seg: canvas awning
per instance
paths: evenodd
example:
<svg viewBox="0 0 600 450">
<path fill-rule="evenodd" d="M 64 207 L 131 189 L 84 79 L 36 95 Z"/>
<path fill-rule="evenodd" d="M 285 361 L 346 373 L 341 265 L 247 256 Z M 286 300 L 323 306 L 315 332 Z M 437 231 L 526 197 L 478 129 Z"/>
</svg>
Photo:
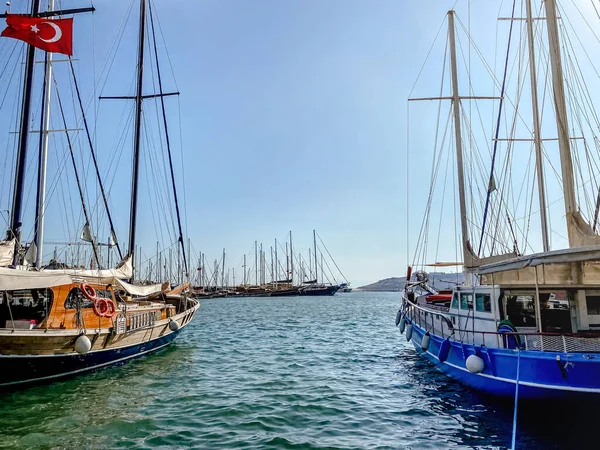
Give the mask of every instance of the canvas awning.
<svg viewBox="0 0 600 450">
<path fill-rule="evenodd" d="M 565 249 L 535 254 L 527 255 L 495 263 L 485 265 L 478 268 L 477 273 L 483 275 L 506 271 L 523 269 L 529 267 L 535 267 L 540 265 L 559 264 L 565 264 L 577 262 L 596 261 L 600 261 L 600 245 L 577 248 Z"/>
<path fill-rule="evenodd" d="M 4 268 L 0 268 L 0 291 L 8 290 L 31 289 L 40 289 L 72 283 L 72 279 L 70 275 L 66 274 L 41 272 L 25 270 L 12 269 Z"/>
</svg>

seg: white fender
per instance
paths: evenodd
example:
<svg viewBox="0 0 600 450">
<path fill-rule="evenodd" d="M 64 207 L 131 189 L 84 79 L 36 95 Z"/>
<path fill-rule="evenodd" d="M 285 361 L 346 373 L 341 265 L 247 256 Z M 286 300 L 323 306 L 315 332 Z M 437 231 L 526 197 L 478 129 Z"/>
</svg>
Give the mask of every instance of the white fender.
<svg viewBox="0 0 600 450">
<path fill-rule="evenodd" d="M 478 356 L 474 354 L 468 357 L 466 361 L 466 368 L 472 373 L 481 373 L 484 369 L 485 365 L 483 359 Z"/>
<path fill-rule="evenodd" d="M 84 354 L 88 353 L 90 350 L 92 345 L 90 340 L 87 336 L 83 335 L 81 335 L 76 339 L 75 343 L 74 348 L 76 352 L 83 355 Z"/>
<path fill-rule="evenodd" d="M 396 326 L 398 326 L 402 318 L 402 314 L 401 310 L 398 310 L 395 321 Z"/>
<path fill-rule="evenodd" d="M 179 323 L 178 322 L 174 320 L 170 320 L 169 324 L 168 325 L 170 330 L 174 332 L 178 330 L 180 327 Z"/>
<path fill-rule="evenodd" d="M 429 347 L 430 343 L 430 333 L 428 332 L 426 333 L 425 333 L 422 339 L 421 345 L 421 349 L 424 351 L 427 351 Z"/>
<path fill-rule="evenodd" d="M 413 329 L 413 327 L 411 323 L 408 323 L 406 326 L 406 337 L 407 341 L 410 341 L 412 337 Z"/>
</svg>

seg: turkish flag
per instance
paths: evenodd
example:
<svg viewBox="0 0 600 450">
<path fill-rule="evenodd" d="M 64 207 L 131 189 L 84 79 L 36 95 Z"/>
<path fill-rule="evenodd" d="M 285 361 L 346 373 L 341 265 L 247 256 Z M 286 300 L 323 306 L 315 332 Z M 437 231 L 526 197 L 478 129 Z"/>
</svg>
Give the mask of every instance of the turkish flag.
<svg viewBox="0 0 600 450">
<path fill-rule="evenodd" d="M 48 52 L 54 52 L 72 55 L 72 35 L 73 19 L 57 19 L 37 18 L 24 15 L 11 14 L 7 14 L 6 18 L 7 26 L 2 32 L 1 36 L 9 37 L 21 40 L 35 47 Z"/>
</svg>

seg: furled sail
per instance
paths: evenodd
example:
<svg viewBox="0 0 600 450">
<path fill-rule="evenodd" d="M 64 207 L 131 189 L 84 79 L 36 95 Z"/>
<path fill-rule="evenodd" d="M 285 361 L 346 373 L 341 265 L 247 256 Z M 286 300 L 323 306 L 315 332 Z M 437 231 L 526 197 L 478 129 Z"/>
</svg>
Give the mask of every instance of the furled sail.
<svg viewBox="0 0 600 450">
<path fill-rule="evenodd" d="M 465 240 L 463 243 L 464 260 L 465 268 L 471 271 L 481 266 L 495 263 L 512 259 L 517 256 L 514 252 L 496 255 L 494 255 L 487 257 L 478 257 L 473 250 L 471 245 L 469 241 Z"/>
<path fill-rule="evenodd" d="M 571 248 L 592 246 L 596 245 L 600 245 L 600 236 L 598 235 L 581 215 L 578 211 L 567 213 L 567 224 L 569 235 L 570 244 Z"/>
<path fill-rule="evenodd" d="M 95 280 L 131 279 L 133 274 L 132 257 L 128 256 L 114 268 L 110 269 L 92 270 L 70 269 L 54 269 L 44 270 L 45 273 L 59 273 L 71 275 L 81 278 L 87 278 Z"/>
<path fill-rule="evenodd" d="M 16 241 L 15 239 L 10 239 L 12 240 L 0 241 L 0 267 L 7 267 L 13 264 L 14 252 Z"/>
</svg>

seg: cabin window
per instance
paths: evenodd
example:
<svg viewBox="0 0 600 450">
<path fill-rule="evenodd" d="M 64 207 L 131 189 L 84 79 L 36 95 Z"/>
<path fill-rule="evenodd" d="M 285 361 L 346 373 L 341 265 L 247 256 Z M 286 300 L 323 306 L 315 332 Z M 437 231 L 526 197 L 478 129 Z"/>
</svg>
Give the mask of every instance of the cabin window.
<svg viewBox="0 0 600 450">
<path fill-rule="evenodd" d="M 476 294 L 476 311 L 481 312 L 491 312 L 491 298 L 489 294 Z"/>
<path fill-rule="evenodd" d="M 454 293 L 452 298 L 451 307 L 451 308 L 456 309 L 458 309 L 458 294 L 456 293 Z"/>
<path fill-rule="evenodd" d="M 20 327 L 22 322 L 27 324 L 27 328 L 34 327 L 42 321 L 50 310 L 53 298 L 53 291 L 50 289 L 26 289 L 22 290 L 6 291 L 0 294 L 0 328 L 8 327 L 16 326 Z M 6 323 L 11 322 L 10 326 Z"/>
<path fill-rule="evenodd" d="M 600 315 L 600 296 L 586 296 L 586 300 L 587 310 L 588 315 Z"/>
<path fill-rule="evenodd" d="M 76 309 L 78 304 L 81 305 L 81 308 L 93 308 L 94 302 L 86 298 L 80 288 L 73 288 L 69 293 L 66 300 L 64 305 L 65 309 Z M 112 295 L 110 290 L 96 289 L 96 297 L 101 298 L 112 299 Z"/>
<path fill-rule="evenodd" d="M 472 308 L 473 301 L 472 298 L 472 294 L 467 294 L 463 293 L 462 295 L 461 293 L 461 304 L 460 306 L 461 310 L 467 310 Z"/>
</svg>

